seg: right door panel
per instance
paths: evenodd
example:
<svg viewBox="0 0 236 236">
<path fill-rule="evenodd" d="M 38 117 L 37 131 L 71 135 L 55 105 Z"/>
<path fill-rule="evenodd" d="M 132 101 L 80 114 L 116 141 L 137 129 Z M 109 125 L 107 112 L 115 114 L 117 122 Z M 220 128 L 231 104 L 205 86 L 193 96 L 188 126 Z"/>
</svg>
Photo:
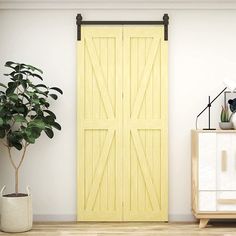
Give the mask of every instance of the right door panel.
<svg viewBox="0 0 236 236">
<path fill-rule="evenodd" d="M 123 27 L 124 53 L 124 87 L 124 159 L 124 220 L 131 221 L 144 220 L 148 221 L 157 220 L 167 220 L 167 206 L 168 202 L 167 185 L 167 105 L 167 43 L 163 38 L 163 27 Z"/>
<path fill-rule="evenodd" d="M 235 134 L 217 134 L 217 190 L 236 190 L 236 151 L 235 144 L 236 138 Z"/>
</svg>

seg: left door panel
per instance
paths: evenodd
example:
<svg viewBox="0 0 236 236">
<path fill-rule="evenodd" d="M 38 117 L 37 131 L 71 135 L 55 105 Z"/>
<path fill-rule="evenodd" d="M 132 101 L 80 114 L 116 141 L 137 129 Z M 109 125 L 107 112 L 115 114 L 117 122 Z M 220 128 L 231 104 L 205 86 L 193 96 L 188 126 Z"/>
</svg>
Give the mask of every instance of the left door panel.
<svg viewBox="0 0 236 236">
<path fill-rule="evenodd" d="M 122 116 L 122 27 L 81 27 L 81 41 L 77 42 L 78 54 L 78 90 L 78 132 L 79 136 L 78 143 L 79 150 L 78 167 L 78 221 L 118 221 L 122 220 Z"/>
</svg>

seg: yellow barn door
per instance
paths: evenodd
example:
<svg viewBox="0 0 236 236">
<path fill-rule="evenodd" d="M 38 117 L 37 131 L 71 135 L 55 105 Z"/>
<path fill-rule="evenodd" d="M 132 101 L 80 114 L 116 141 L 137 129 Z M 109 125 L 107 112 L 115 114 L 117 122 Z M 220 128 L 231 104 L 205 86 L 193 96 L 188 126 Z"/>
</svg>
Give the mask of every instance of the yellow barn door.
<svg viewBox="0 0 236 236">
<path fill-rule="evenodd" d="M 167 221 L 168 190 L 167 169 L 167 56 L 167 43 L 164 39 L 164 26 L 130 27 L 126 26 L 100 27 L 82 27 L 81 39 L 78 43 L 78 123 L 79 145 L 78 162 L 78 221 Z"/>
<path fill-rule="evenodd" d="M 122 29 L 118 27 L 107 28 L 105 27 L 82 27 L 81 40 L 78 44 L 78 94 L 79 113 L 78 120 L 79 145 L 78 178 L 78 220 L 105 221 L 117 221 L 122 220 L 122 176 L 121 178 L 122 167 L 122 94 Z"/>
<path fill-rule="evenodd" d="M 168 204 L 167 193 L 168 189 L 167 174 L 167 111 L 168 107 L 167 102 L 167 43 L 164 39 L 164 27 L 124 27 L 124 47 L 124 127 L 124 164 L 124 220 L 129 221 L 164 221 L 168 219 L 168 215 L 167 208 Z"/>
</svg>

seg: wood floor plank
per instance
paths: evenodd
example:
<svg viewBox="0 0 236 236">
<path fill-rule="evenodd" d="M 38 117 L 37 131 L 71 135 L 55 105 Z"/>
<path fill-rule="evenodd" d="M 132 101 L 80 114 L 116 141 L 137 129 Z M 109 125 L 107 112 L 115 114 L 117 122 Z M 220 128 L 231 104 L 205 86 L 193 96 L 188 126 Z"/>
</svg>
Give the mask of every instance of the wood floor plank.
<svg viewBox="0 0 236 236">
<path fill-rule="evenodd" d="M 210 223 L 208 227 L 203 229 L 199 229 L 197 223 L 163 223 L 147 222 L 143 223 L 139 222 L 129 222 L 117 223 L 115 222 L 111 223 L 81 222 L 79 223 L 35 223 L 32 230 L 28 232 L 22 233 L 16 235 L 25 236 L 76 236 L 74 235 L 83 236 L 121 236 L 123 235 L 134 236 L 173 236 L 223 236 L 228 235 L 226 236 L 236 235 L 236 222 L 232 223 L 216 223 L 212 224 Z M 0 231 L 0 235 L 10 235 L 5 233 L 1 232 Z M 9 234 L 12 236 L 17 234 Z"/>
</svg>

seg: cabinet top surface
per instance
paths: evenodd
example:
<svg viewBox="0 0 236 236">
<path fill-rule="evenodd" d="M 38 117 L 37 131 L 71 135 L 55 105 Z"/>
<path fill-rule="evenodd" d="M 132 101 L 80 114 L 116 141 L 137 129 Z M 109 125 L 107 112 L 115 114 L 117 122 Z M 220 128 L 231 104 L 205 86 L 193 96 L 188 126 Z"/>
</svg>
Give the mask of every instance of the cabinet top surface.
<svg viewBox="0 0 236 236">
<path fill-rule="evenodd" d="M 236 133 L 236 130 L 223 130 L 219 129 L 213 130 L 206 130 L 198 129 L 196 130 L 192 129 L 191 132 L 202 133 Z"/>
</svg>

